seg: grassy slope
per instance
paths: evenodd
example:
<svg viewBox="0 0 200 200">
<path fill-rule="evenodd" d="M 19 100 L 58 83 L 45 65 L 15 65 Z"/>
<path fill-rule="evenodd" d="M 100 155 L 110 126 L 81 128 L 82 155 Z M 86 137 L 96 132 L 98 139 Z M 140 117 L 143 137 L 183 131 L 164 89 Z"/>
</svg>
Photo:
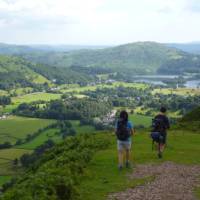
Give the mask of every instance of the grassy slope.
<svg viewBox="0 0 200 200">
<path fill-rule="evenodd" d="M 92 161 L 86 170 L 86 175 L 82 180 L 79 188 L 81 192 L 82 199 L 93 200 L 93 199 L 100 200 L 104 200 L 109 193 L 115 192 L 123 190 L 128 187 L 132 187 L 138 184 L 144 183 L 146 180 L 131 180 L 127 177 L 127 173 L 130 173 L 130 171 L 124 170 L 121 174 L 117 169 L 117 155 L 115 137 L 108 134 L 107 138 L 112 140 L 112 146 L 108 149 L 97 153 Z M 145 163 L 157 163 L 167 161 L 171 161 L 179 163 L 190 164 L 200 164 L 200 157 L 198 156 L 200 153 L 200 148 L 199 143 L 200 139 L 200 135 L 191 132 L 177 131 L 172 130 L 169 134 L 168 146 L 164 154 L 164 158 L 161 160 L 157 160 L 156 152 L 151 150 L 151 141 L 146 130 L 136 135 L 133 140 L 133 145 L 132 158 L 134 164 Z"/>
<path fill-rule="evenodd" d="M 0 72 L 6 73 L 9 72 L 16 72 L 21 73 L 22 77 L 23 77 L 29 81 L 34 83 L 38 83 L 42 84 L 46 82 L 49 83 L 51 82 L 45 78 L 45 77 L 35 72 L 31 69 L 28 67 L 32 64 L 20 58 L 11 56 L 6 56 L 0 55 Z M 9 75 L 7 78 L 9 79 Z"/>
<path fill-rule="evenodd" d="M 45 127 L 54 122 L 54 120 L 39 119 L 29 118 L 20 117 L 12 116 L 5 120 L 0 120 L 0 128 L 1 126 L 0 133 L 0 143 L 2 143 L 6 141 L 9 141 L 13 143 L 19 138 L 25 138 L 27 134 L 31 134 L 38 130 L 40 128 L 41 128 Z"/>
</svg>

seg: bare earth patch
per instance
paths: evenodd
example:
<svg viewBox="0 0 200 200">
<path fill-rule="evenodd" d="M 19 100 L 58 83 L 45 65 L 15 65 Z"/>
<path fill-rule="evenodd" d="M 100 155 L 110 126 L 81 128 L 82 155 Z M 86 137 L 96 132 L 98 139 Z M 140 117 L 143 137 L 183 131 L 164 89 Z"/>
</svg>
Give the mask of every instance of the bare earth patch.
<svg viewBox="0 0 200 200">
<path fill-rule="evenodd" d="M 155 177 L 154 181 L 148 183 L 144 185 L 133 188 L 128 189 L 125 191 L 113 194 L 110 195 L 108 199 L 117 200 L 195 200 L 197 199 L 193 193 L 193 189 L 198 186 L 200 186 L 200 166 L 193 166 L 181 165 L 170 162 L 165 162 L 160 165 L 147 164 L 145 165 L 138 165 L 131 176 L 131 178 L 143 178 L 152 176 Z"/>
</svg>

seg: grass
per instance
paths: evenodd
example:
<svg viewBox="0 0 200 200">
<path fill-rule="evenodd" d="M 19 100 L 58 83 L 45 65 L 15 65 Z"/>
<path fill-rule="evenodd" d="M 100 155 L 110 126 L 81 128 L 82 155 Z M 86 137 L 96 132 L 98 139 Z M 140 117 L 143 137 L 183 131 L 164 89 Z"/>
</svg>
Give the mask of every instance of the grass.
<svg viewBox="0 0 200 200">
<path fill-rule="evenodd" d="M 9 176 L 13 175 L 17 173 L 17 169 L 14 168 L 12 164 L 13 160 L 17 158 L 20 158 L 23 154 L 27 153 L 31 153 L 31 151 L 30 150 L 20 149 L 10 148 L 12 149 L 4 149 L 0 150 L 0 178 L 1 180 L 1 176 Z"/>
<path fill-rule="evenodd" d="M 0 96 L 7 96 L 8 94 L 8 92 L 4 90 L 0 90 Z"/>
<path fill-rule="evenodd" d="M 105 200 L 108 194 L 125 190 L 126 188 L 135 187 L 136 185 L 140 185 L 152 180 L 152 178 L 132 180 L 126 176 L 132 171 L 124 169 L 121 173 L 117 170 L 117 157 L 116 140 L 115 136 L 109 134 L 103 136 L 108 138 L 107 139 L 111 141 L 111 145 L 108 150 L 103 150 L 97 153 L 86 169 L 86 174 L 82 179 L 80 183 L 79 188 L 81 195 L 81 199 L 94 200 L 92 199 L 101 200 Z M 133 146 L 132 153 L 131 157 L 134 164 L 155 163 L 160 163 L 166 161 L 171 161 L 182 164 L 200 164 L 200 156 L 199 158 L 200 150 L 199 142 L 200 140 L 200 134 L 194 133 L 193 132 L 177 131 L 173 130 L 169 132 L 168 139 L 168 145 L 164 153 L 164 156 L 162 160 L 157 159 L 156 151 L 152 151 L 152 144 L 147 131 L 143 131 L 136 134 L 133 139 Z M 200 189 L 195 189 L 196 193 L 200 195 Z"/>
<path fill-rule="evenodd" d="M 38 129 L 43 128 L 53 123 L 54 121 L 55 120 L 40 119 L 32 118 L 20 117 L 14 116 L 10 116 L 10 117 L 4 120 L 0 120 L 0 128 L 1 126 L 0 133 L 0 143 L 2 143 L 6 141 L 10 141 L 12 143 L 16 142 L 16 140 L 20 138 L 21 139 L 25 138 L 27 134 L 31 134 L 38 130 Z"/>
<path fill-rule="evenodd" d="M 19 88 L 10 90 L 9 93 L 12 93 L 10 94 L 14 93 L 18 95 L 23 95 L 27 93 L 28 92 L 32 92 L 33 90 L 34 89 L 30 87 L 26 87 L 24 88 Z"/>
<path fill-rule="evenodd" d="M 13 148 L 9 149 L 4 149 L 0 150 L 0 158 L 1 160 L 5 159 L 9 161 L 9 160 L 11 161 L 15 159 L 16 158 L 18 158 L 25 153 L 27 153 L 31 152 L 31 151 L 23 149 L 20 149 Z"/>
<path fill-rule="evenodd" d="M 5 183 L 11 179 L 11 176 L 0 176 L 0 187 Z"/>
<path fill-rule="evenodd" d="M 200 89 L 183 88 L 171 89 L 173 88 L 164 88 L 162 89 L 154 89 L 152 92 L 152 94 L 161 93 L 166 95 L 169 94 L 173 94 L 186 96 L 193 95 L 200 95 Z"/>
<path fill-rule="evenodd" d="M 49 139 L 54 140 L 52 141 L 58 142 L 62 140 L 61 136 L 56 135 L 54 134 L 60 130 L 56 129 L 51 129 L 46 131 L 45 131 L 40 134 L 40 135 L 29 142 L 18 146 L 16 148 L 28 149 L 32 150 L 36 148 L 41 145 Z"/>
<path fill-rule="evenodd" d="M 75 86 L 67 88 L 65 86 L 64 89 L 62 87 L 60 91 L 63 93 L 71 93 L 71 92 L 75 93 L 79 93 L 87 91 L 94 91 L 98 89 L 99 87 L 99 89 L 104 88 L 114 88 L 122 86 L 123 87 L 129 87 L 139 89 L 144 89 L 148 87 L 148 85 L 147 84 L 139 83 L 131 83 L 119 82 L 115 82 L 111 84 L 103 84 L 91 86 L 87 86 L 81 87 L 80 86 L 76 87 Z"/>
<path fill-rule="evenodd" d="M 44 92 L 37 92 L 39 93 L 34 93 L 28 94 L 21 96 L 17 97 L 13 97 L 12 100 L 13 104 L 18 104 L 16 105 L 23 103 L 30 103 L 36 101 L 42 100 L 43 101 L 48 101 L 58 99 L 61 97 L 61 94 L 46 93 Z"/>
<path fill-rule="evenodd" d="M 150 127 L 152 122 L 152 117 L 148 116 L 141 115 L 137 114 L 130 114 L 129 117 L 130 120 L 135 126 L 142 125 L 145 127 Z"/>
<path fill-rule="evenodd" d="M 95 132 L 95 128 L 94 127 L 90 125 L 86 125 L 80 126 L 80 121 L 76 120 L 72 120 L 69 122 L 71 122 L 74 129 L 75 129 L 77 133 L 94 133 Z"/>
<path fill-rule="evenodd" d="M 54 133 L 59 132 L 59 129 L 51 129 L 43 132 L 38 136 L 31 141 L 27 143 L 17 146 L 16 147 L 16 148 L 29 149 L 31 150 L 36 148 L 41 145 L 46 141 L 49 139 L 51 139 L 57 143 L 61 141 L 62 139 L 62 137 Z M 71 122 L 73 127 L 76 131 L 78 133 L 91 133 L 95 132 L 95 128 L 92 126 L 88 125 L 80 126 L 80 122 L 77 120 L 72 120 L 69 122 Z"/>
</svg>

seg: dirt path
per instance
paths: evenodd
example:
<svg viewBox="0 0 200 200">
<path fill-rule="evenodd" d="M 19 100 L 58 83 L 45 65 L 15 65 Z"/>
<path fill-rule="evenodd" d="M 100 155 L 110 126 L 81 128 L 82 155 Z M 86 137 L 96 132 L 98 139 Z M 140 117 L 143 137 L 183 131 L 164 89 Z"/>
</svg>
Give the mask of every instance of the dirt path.
<svg viewBox="0 0 200 200">
<path fill-rule="evenodd" d="M 109 195 L 109 199 L 118 200 L 196 200 L 197 198 L 193 195 L 193 190 L 196 186 L 200 186 L 200 166 L 191 166 L 181 165 L 175 164 L 171 162 L 166 162 L 160 165 L 150 165 L 152 164 L 144 165 L 138 165 L 131 176 L 131 178 L 142 178 L 151 176 L 155 177 L 154 181 L 150 182 L 145 185 L 126 190 L 126 191 L 113 194 Z"/>
</svg>

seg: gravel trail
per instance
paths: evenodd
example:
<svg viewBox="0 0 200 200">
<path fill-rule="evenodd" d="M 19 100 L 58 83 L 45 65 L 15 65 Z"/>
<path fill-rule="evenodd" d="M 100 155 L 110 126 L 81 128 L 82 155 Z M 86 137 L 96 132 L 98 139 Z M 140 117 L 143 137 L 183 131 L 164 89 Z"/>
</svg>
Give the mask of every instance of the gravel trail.
<svg viewBox="0 0 200 200">
<path fill-rule="evenodd" d="M 193 189 L 198 186 L 200 187 L 200 166 L 190 165 L 192 166 L 186 165 L 182 165 L 176 164 L 172 162 L 165 162 L 159 165 L 148 164 L 144 165 L 137 165 L 133 173 L 130 178 L 136 179 L 139 178 L 143 178 L 152 176 L 156 178 L 153 181 L 141 186 L 138 186 L 134 188 L 128 189 L 125 191 L 109 195 L 109 200 L 197 200 L 193 192 Z"/>
</svg>

